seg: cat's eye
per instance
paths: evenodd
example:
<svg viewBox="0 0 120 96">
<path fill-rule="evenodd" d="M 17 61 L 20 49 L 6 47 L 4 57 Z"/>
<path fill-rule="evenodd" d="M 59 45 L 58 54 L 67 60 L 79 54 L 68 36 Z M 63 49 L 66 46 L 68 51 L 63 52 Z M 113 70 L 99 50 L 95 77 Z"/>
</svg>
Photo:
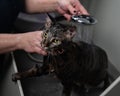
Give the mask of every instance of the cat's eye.
<svg viewBox="0 0 120 96">
<path fill-rule="evenodd" d="M 44 33 L 43 36 L 45 38 L 47 38 L 47 33 Z"/>
<path fill-rule="evenodd" d="M 61 42 L 57 39 L 54 39 L 53 42 L 55 43 L 59 43 Z"/>
</svg>

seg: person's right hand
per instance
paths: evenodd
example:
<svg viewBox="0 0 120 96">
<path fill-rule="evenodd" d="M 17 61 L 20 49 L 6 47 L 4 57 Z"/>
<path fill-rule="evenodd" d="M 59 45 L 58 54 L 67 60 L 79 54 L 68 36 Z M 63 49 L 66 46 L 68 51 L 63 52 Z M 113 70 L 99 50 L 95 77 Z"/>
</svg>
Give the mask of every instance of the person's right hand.
<svg viewBox="0 0 120 96">
<path fill-rule="evenodd" d="M 42 40 L 41 34 L 42 36 L 42 31 L 34 31 L 36 32 L 31 32 L 20 34 L 17 35 L 19 40 L 19 43 L 17 45 L 18 49 L 22 49 L 26 51 L 26 52 L 30 52 L 33 53 L 34 52 L 39 54 L 46 55 L 46 53 L 44 49 L 42 49 L 41 44 L 40 44 Z"/>
<path fill-rule="evenodd" d="M 70 20 L 72 15 L 78 14 L 82 14 L 89 15 L 89 14 L 82 4 L 81 4 L 79 0 L 58 0 L 58 4 L 57 11 L 61 14 L 68 20 Z"/>
</svg>

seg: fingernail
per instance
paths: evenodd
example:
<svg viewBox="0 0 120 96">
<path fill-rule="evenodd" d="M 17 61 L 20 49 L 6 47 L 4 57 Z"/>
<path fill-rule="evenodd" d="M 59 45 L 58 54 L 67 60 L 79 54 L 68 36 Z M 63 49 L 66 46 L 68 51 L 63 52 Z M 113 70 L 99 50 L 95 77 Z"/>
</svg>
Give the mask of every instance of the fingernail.
<svg viewBox="0 0 120 96">
<path fill-rule="evenodd" d="M 77 13 L 76 9 L 75 11 L 74 9 L 74 13 Z"/>
</svg>

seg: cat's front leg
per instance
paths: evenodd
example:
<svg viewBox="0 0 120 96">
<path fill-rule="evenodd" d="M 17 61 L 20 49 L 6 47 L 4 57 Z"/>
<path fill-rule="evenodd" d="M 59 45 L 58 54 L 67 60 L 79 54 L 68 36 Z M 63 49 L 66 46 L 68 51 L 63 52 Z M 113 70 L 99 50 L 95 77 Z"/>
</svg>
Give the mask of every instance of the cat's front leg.
<svg viewBox="0 0 120 96">
<path fill-rule="evenodd" d="M 37 64 L 30 69 L 24 72 L 19 72 L 12 75 L 12 80 L 15 81 L 20 80 L 24 78 L 38 76 L 40 76 L 46 73 L 47 73 L 48 69 L 47 71 L 48 67 L 46 66 L 39 67 Z"/>
<path fill-rule="evenodd" d="M 28 70 L 24 72 L 20 72 L 12 74 L 12 80 L 15 81 L 20 80 L 24 78 L 29 77 L 36 76 L 38 69 L 39 69 L 37 65 L 34 66 Z"/>
</svg>

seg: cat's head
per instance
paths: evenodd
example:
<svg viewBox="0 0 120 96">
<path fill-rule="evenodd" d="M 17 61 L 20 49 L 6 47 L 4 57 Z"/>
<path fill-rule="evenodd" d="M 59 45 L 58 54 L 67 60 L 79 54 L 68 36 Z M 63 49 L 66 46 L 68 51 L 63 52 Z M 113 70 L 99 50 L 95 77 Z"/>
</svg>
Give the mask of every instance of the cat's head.
<svg viewBox="0 0 120 96">
<path fill-rule="evenodd" d="M 76 33 L 76 26 L 70 25 L 66 25 L 58 23 L 54 23 L 48 20 L 49 21 L 47 21 L 45 26 L 46 26 L 45 30 L 42 36 L 43 40 L 41 43 L 42 47 L 47 51 L 49 51 L 53 50 L 57 48 L 62 44 L 65 42 L 67 42 L 71 41 L 74 36 Z"/>
</svg>

